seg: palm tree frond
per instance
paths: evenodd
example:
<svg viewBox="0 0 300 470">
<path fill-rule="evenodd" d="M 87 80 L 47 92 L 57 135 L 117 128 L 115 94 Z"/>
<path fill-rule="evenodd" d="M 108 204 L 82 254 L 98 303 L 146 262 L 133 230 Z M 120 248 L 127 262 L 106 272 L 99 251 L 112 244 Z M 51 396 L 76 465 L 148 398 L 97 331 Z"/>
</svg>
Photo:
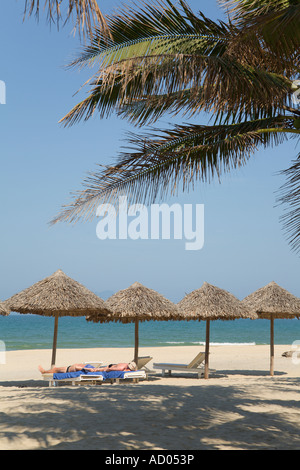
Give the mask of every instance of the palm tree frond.
<svg viewBox="0 0 300 470">
<path fill-rule="evenodd" d="M 98 6 L 97 0 L 69 0 L 68 7 L 67 6 L 67 0 L 44 0 L 44 8 L 47 12 L 47 18 L 50 23 L 56 23 L 58 28 L 61 21 L 65 23 L 70 20 L 74 13 L 76 19 L 74 29 L 75 31 L 77 29 L 84 34 L 87 33 L 91 36 L 94 26 L 101 27 L 103 35 L 107 37 L 108 33 L 106 21 Z M 42 0 L 25 0 L 24 17 L 27 15 L 30 16 L 34 14 L 38 20 L 40 12 Z M 66 7 L 63 11 L 61 7 Z"/>
<path fill-rule="evenodd" d="M 84 47 L 79 56 L 70 63 L 69 67 L 89 65 L 90 66 L 96 62 L 104 66 L 115 64 L 123 60 L 138 56 L 140 57 L 153 54 L 157 55 L 163 52 L 176 53 L 192 52 L 196 48 L 201 48 L 202 52 L 221 47 L 227 41 L 230 28 L 222 22 L 217 23 L 210 20 L 202 14 L 198 17 L 194 14 L 183 0 L 178 1 L 184 12 L 180 12 L 169 0 L 159 0 L 154 5 L 141 1 L 137 9 L 131 8 L 120 10 L 118 14 L 107 16 L 107 23 L 111 36 L 109 41 L 101 28 L 96 28 L 90 44 Z"/>
<path fill-rule="evenodd" d="M 140 126 L 154 124 L 165 112 L 172 116 L 176 116 L 179 113 L 190 118 L 199 111 L 203 102 L 203 88 L 196 89 L 184 89 L 184 90 L 171 93 L 159 95 L 151 95 L 146 98 L 137 100 L 130 104 L 126 104 L 119 108 L 118 115 L 127 119 L 131 123 Z"/>
<path fill-rule="evenodd" d="M 96 80 L 92 83 L 93 87 L 87 99 L 80 103 L 61 119 L 64 125 L 71 125 L 83 118 L 88 105 L 93 102 L 94 110 L 98 110 L 101 117 L 108 116 L 111 111 L 119 112 L 122 107 L 145 101 L 152 107 L 151 120 L 156 119 L 162 115 L 162 109 L 167 110 L 167 106 L 161 106 L 162 102 L 153 97 L 163 95 L 168 97 L 168 102 L 173 103 L 179 98 L 178 105 L 185 103 L 189 111 L 198 112 L 203 111 L 215 113 L 221 113 L 225 111 L 236 116 L 239 112 L 239 119 L 243 120 L 247 118 L 256 119 L 282 112 L 283 108 L 291 104 L 291 82 L 283 76 L 240 63 L 235 58 L 224 55 L 220 57 L 197 54 L 165 54 L 161 56 L 138 57 L 100 71 Z M 187 95 L 186 90 L 189 90 L 189 101 Z M 85 120 L 92 115 L 86 114 Z M 157 103 L 157 110 L 152 106 Z M 145 114 L 141 121 L 145 122 Z"/>
<path fill-rule="evenodd" d="M 280 11 L 289 7 L 293 2 L 289 0 L 219 0 L 220 4 L 226 7 L 231 15 L 231 20 L 236 22 L 241 21 L 248 21 L 254 18 L 263 17 L 264 15 Z"/>
<path fill-rule="evenodd" d="M 300 252 L 300 239 L 299 235 L 300 231 L 300 153 L 297 158 L 293 161 L 291 167 L 281 172 L 286 178 L 286 181 L 279 190 L 279 196 L 277 202 L 284 206 L 284 214 L 281 218 L 286 235 L 293 250 L 298 253 Z"/>
<path fill-rule="evenodd" d="M 109 203 L 116 204 L 117 198 L 121 195 L 126 194 L 130 202 L 154 202 L 157 198 L 161 198 L 178 189 L 180 182 L 184 191 L 193 186 L 195 181 L 209 181 L 217 175 L 218 179 L 225 172 L 244 165 L 250 156 L 256 149 L 258 145 L 267 146 L 281 142 L 286 138 L 282 128 L 290 124 L 284 116 L 256 121 L 224 126 L 213 126 L 183 125 L 161 132 L 162 135 L 151 135 L 137 136 L 132 134 L 129 142 L 131 151 L 122 153 L 117 163 L 112 166 L 100 166 L 101 170 L 91 174 L 84 182 L 85 189 L 76 193 L 74 203 L 64 207 L 59 215 L 52 220 L 52 224 L 62 221 L 73 222 L 81 219 L 86 220 L 95 216 L 95 210 L 100 203 Z M 272 128 L 272 132 L 268 132 L 268 128 Z"/>
<path fill-rule="evenodd" d="M 111 87 L 102 88 L 98 80 L 92 84 L 93 88 L 89 96 L 80 102 L 65 115 L 59 122 L 65 126 L 71 126 L 77 123 L 83 119 L 85 121 L 89 120 L 94 114 L 98 110 L 100 118 L 107 117 L 113 111 L 118 111 L 120 103 L 120 98 L 121 86 L 117 76 L 115 82 Z"/>
<path fill-rule="evenodd" d="M 299 68 L 300 22 L 300 4 L 299 0 L 219 0 L 223 5 L 228 6 L 232 15 L 232 20 L 241 31 L 244 36 L 249 37 L 249 32 L 254 32 L 265 44 L 270 51 L 284 62 L 289 61 L 295 65 L 297 63 Z"/>
</svg>

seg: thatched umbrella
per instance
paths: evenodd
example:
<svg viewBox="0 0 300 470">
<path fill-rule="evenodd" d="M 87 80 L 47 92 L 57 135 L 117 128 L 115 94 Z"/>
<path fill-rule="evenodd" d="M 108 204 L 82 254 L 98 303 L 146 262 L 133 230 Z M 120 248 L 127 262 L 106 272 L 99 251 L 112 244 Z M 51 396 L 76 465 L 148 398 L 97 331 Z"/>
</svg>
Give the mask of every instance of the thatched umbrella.
<svg viewBox="0 0 300 470">
<path fill-rule="evenodd" d="M 272 282 L 254 292 L 243 299 L 242 303 L 250 310 L 258 314 L 258 318 L 270 319 L 270 375 L 274 376 L 274 318 L 282 319 L 300 317 L 300 299 L 295 296 L 274 282 Z"/>
<path fill-rule="evenodd" d="M 10 314 L 10 310 L 9 309 L 4 303 L 0 301 L 0 315 L 5 316 L 9 315 Z"/>
<path fill-rule="evenodd" d="M 119 291 L 106 300 L 105 304 L 113 312 L 105 317 L 99 315 L 91 317 L 87 317 L 87 321 L 102 322 L 112 321 L 126 323 L 135 323 L 135 345 L 134 360 L 137 364 L 138 357 L 139 337 L 139 321 L 180 319 L 178 318 L 183 316 L 179 312 L 177 306 L 157 292 L 144 286 L 137 281 L 126 289 Z"/>
<path fill-rule="evenodd" d="M 224 290 L 205 282 L 204 282 L 201 288 L 195 290 L 184 297 L 178 304 L 178 306 L 184 315 L 186 320 L 206 320 L 206 326 L 205 359 L 205 372 L 204 376 L 207 380 L 209 376 L 209 351 L 210 329 L 210 320 L 232 320 L 240 318 L 257 318 L 257 315 L 249 312 L 247 308 L 232 294 Z"/>
<path fill-rule="evenodd" d="M 55 317 L 53 345 L 51 365 L 55 365 L 58 322 L 58 318 L 62 316 L 83 316 L 97 314 L 107 315 L 110 312 L 104 301 L 95 294 L 79 283 L 66 275 L 62 270 L 58 270 L 53 274 L 6 300 L 6 305 L 13 311 L 23 314 L 28 313 Z"/>
</svg>

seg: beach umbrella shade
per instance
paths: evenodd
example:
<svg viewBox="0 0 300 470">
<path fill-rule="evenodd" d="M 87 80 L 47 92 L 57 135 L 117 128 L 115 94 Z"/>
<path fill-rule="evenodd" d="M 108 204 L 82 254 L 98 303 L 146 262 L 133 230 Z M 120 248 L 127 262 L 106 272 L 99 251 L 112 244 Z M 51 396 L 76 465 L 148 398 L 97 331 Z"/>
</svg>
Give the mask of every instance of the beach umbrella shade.
<svg viewBox="0 0 300 470">
<path fill-rule="evenodd" d="M 103 300 L 84 286 L 66 275 L 63 271 L 59 269 L 52 275 L 36 283 L 30 287 L 14 295 L 5 301 L 10 310 L 16 312 L 23 314 L 30 313 L 45 316 L 53 316 L 55 318 L 51 366 L 55 364 L 58 324 L 58 318 L 64 316 L 82 316 L 98 314 L 106 315 L 110 312 Z"/>
<path fill-rule="evenodd" d="M 6 305 L 5 303 L 0 301 L 0 315 L 5 316 L 9 315 L 10 314 L 10 310 L 9 309 Z"/>
<path fill-rule="evenodd" d="M 138 359 L 139 337 L 139 321 L 161 320 L 159 321 L 176 320 L 182 318 L 182 314 L 178 311 L 178 307 L 173 303 L 157 292 L 144 286 L 138 282 L 136 282 L 127 288 L 119 291 L 104 302 L 112 313 L 104 317 L 100 314 L 95 316 L 87 317 L 87 321 L 102 322 L 112 321 L 126 323 L 135 323 L 135 343 L 134 360 L 137 364 Z"/>
<path fill-rule="evenodd" d="M 300 299 L 283 288 L 273 281 L 267 285 L 257 290 L 243 299 L 242 302 L 244 306 L 258 315 L 258 318 L 269 319 L 270 321 L 270 375 L 274 376 L 274 319 L 283 319 L 300 318 Z"/>
<path fill-rule="evenodd" d="M 185 296 L 177 305 L 183 314 L 186 320 L 202 320 L 206 321 L 205 359 L 205 371 L 204 376 L 207 380 L 209 376 L 209 352 L 210 330 L 210 320 L 232 320 L 240 318 L 249 318 L 256 319 L 257 315 L 248 311 L 248 309 L 232 294 L 220 288 L 205 282 L 204 282 L 201 288 L 195 290 Z"/>
</svg>

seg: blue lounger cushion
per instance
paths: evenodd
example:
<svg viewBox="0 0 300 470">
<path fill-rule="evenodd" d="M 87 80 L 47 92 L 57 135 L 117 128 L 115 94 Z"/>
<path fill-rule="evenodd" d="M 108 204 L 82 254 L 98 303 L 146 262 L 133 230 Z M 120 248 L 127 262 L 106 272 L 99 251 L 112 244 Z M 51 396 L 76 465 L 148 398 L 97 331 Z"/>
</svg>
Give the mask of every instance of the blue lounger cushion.
<svg viewBox="0 0 300 470">
<path fill-rule="evenodd" d="M 53 380 L 60 380 L 74 378 L 84 375 L 88 376 L 91 375 L 93 376 L 98 375 L 102 375 L 104 380 L 115 378 L 124 378 L 124 374 L 129 371 L 109 371 L 111 372 L 99 371 L 92 372 L 90 371 L 83 370 L 75 372 L 58 373 L 54 373 L 53 376 Z"/>
</svg>

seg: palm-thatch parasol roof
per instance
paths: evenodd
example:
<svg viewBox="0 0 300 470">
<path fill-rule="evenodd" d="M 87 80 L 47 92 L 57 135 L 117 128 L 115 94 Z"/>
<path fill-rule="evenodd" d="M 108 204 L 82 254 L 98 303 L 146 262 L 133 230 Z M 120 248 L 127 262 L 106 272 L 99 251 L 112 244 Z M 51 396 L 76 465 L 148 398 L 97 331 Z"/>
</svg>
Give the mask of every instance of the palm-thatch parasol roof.
<svg viewBox="0 0 300 470">
<path fill-rule="evenodd" d="M 186 320 L 206 320 L 206 332 L 205 355 L 205 378 L 208 378 L 209 345 L 210 325 L 210 320 L 232 320 L 240 318 L 249 318 L 253 319 L 258 318 L 256 314 L 251 312 L 232 294 L 227 291 L 212 285 L 206 282 L 204 282 L 201 288 L 195 290 L 184 297 L 177 305 L 183 314 Z"/>
<path fill-rule="evenodd" d="M 273 281 L 267 285 L 255 291 L 243 299 L 242 303 L 250 310 L 258 315 L 258 318 L 270 319 L 270 375 L 274 375 L 274 319 L 277 318 L 281 319 L 292 318 L 300 318 L 300 299 L 283 288 Z"/>
<path fill-rule="evenodd" d="M 78 282 L 67 276 L 63 271 L 59 269 L 52 275 L 36 283 L 30 287 L 14 295 L 6 301 L 12 311 L 23 313 L 29 313 L 47 316 L 53 316 L 57 313 L 61 316 L 85 316 L 86 314 L 109 313 L 109 310 L 102 299 Z"/>
<path fill-rule="evenodd" d="M 300 299 L 292 294 L 288 291 L 277 284 L 276 282 L 272 281 L 267 285 L 257 290 L 243 299 L 242 303 L 248 308 L 258 314 L 259 318 L 270 318 L 272 314 L 274 317 L 282 319 L 289 318 L 300 317 Z"/>
<path fill-rule="evenodd" d="M 217 320 L 233 320 L 239 318 L 257 318 L 256 314 L 251 314 L 247 308 L 231 293 L 225 290 L 205 282 L 204 282 L 201 288 L 195 290 L 184 297 L 178 304 L 178 306 L 186 319 Z"/>
<path fill-rule="evenodd" d="M 10 314 L 10 310 L 9 309 L 5 304 L 5 303 L 0 301 L 0 315 L 5 316 L 6 316 Z"/>
<path fill-rule="evenodd" d="M 178 311 L 178 307 L 173 303 L 157 292 L 151 289 L 146 287 L 138 282 L 136 282 L 127 288 L 119 291 L 107 299 L 105 303 L 112 313 L 104 317 L 100 314 L 95 316 L 87 317 L 87 321 L 102 322 L 112 321 L 126 323 L 135 323 L 135 352 L 134 359 L 137 364 L 138 352 L 138 327 L 139 321 L 160 320 L 182 319 L 182 314 Z"/>
<path fill-rule="evenodd" d="M 125 323 L 133 321 L 137 318 L 141 321 L 154 320 L 168 320 L 180 316 L 177 306 L 172 302 L 156 291 L 145 286 L 138 282 L 136 282 L 126 289 L 118 291 L 117 293 L 113 295 L 105 302 L 109 309 L 113 312 L 110 316 Z"/>
<path fill-rule="evenodd" d="M 53 345 L 52 364 L 55 364 L 55 359 L 57 332 L 58 316 L 82 316 L 100 314 L 104 315 L 110 313 L 108 308 L 102 299 L 81 284 L 67 276 L 63 271 L 59 269 L 52 275 L 36 283 L 30 287 L 14 295 L 5 301 L 10 310 L 24 314 L 28 313 L 46 316 L 55 316 L 55 324 Z"/>
</svg>

